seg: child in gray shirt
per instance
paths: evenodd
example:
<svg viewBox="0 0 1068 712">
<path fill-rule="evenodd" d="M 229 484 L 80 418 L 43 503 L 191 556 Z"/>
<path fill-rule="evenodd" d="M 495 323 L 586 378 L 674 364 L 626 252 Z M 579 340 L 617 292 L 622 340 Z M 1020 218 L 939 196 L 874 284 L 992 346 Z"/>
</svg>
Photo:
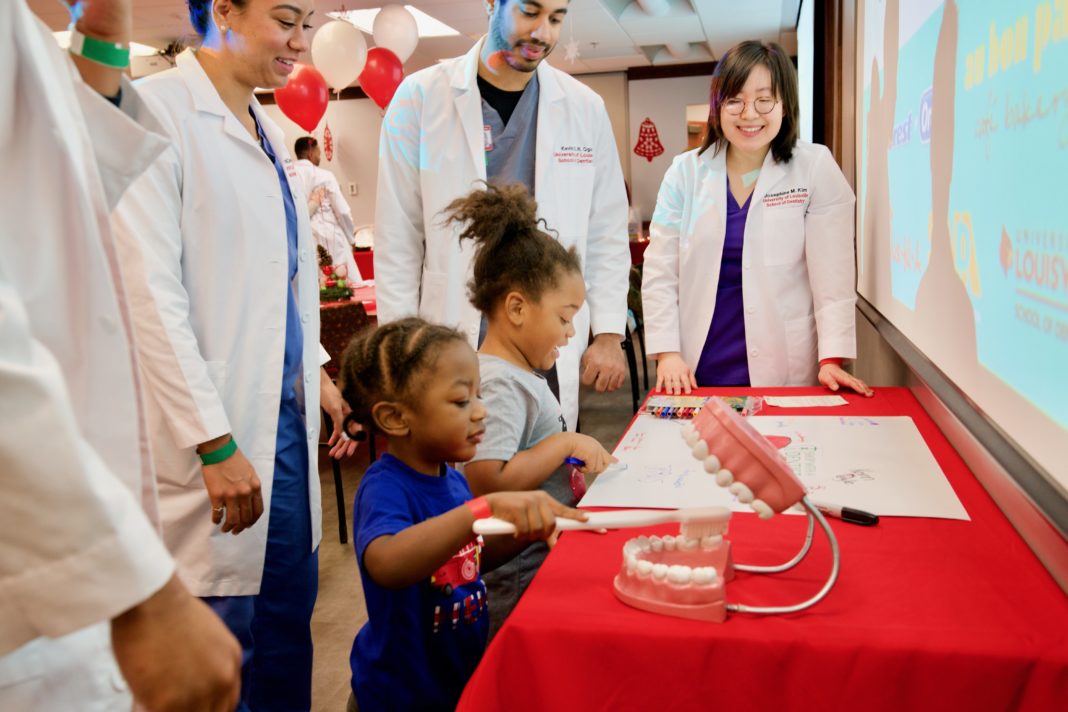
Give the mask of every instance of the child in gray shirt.
<svg viewBox="0 0 1068 712">
<path fill-rule="evenodd" d="M 477 243 L 472 278 L 467 287 L 471 302 L 487 317 L 486 337 L 479 351 L 481 395 L 487 410 L 484 438 L 463 471 L 475 496 L 502 490 L 543 489 L 560 502 L 571 505 L 573 499 L 564 463 L 569 456 L 585 462 L 582 472 L 597 475 L 615 459 L 592 437 L 566 431 L 561 407 L 544 379 L 534 371 L 552 368 L 561 348 L 575 333 L 572 321 L 585 302 L 585 287 L 577 254 L 537 228 L 536 205 L 522 185 L 490 186 L 451 203 L 447 218 L 466 225 L 459 239 L 471 238 Z M 547 555 L 548 547 L 541 541 L 484 578 L 487 586 L 491 636 L 499 629 Z"/>
</svg>

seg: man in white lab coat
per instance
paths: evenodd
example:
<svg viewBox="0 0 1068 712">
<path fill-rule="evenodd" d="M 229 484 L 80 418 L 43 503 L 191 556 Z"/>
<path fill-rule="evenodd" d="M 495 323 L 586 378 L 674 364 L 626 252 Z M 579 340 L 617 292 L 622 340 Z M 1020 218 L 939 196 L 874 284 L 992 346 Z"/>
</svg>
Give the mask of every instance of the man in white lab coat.
<svg viewBox="0 0 1068 712">
<path fill-rule="evenodd" d="M 626 195 L 614 137 L 602 99 L 589 88 L 543 61 L 555 46 L 570 0 L 486 0 L 490 32 L 464 56 L 440 62 L 407 78 L 398 89 L 386 113 L 381 132 L 375 227 L 375 271 L 379 321 L 384 322 L 412 314 L 461 328 L 474 346 L 478 342 L 481 317 L 465 296 L 471 274 L 472 246 L 458 243 L 459 226 L 444 224 L 441 211 L 453 200 L 479 187 L 481 181 L 522 182 L 531 190 L 549 230 L 567 247 L 575 246 L 582 260 L 587 288 L 587 303 L 574 319 L 576 334 L 557 360 L 558 393 L 569 430 L 577 424 L 579 379 L 604 391 L 620 387 L 627 373 L 620 345 L 626 322 L 629 266 Z M 594 341 L 586 346 L 591 325 Z"/>
<path fill-rule="evenodd" d="M 329 252 L 335 266 L 345 265 L 346 277 L 351 287 L 360 286 L 363 282 L 353 256 L 352 248 L 354 228 L 350 207 L 341 192 L 336 176 L 330 171 L 320 168 L 321 150 L 315 138 L 310 136 L 297 138 L 293 151 L 297 158 L 296 169 L 301 179 L 306 194 L 310 199 L 309 206 L 311 229 L 317 243 Z"/>
<path fill-rule="evenodd" d="M 154 524 L 156 501 L 125 304 L 107 214 L 129 182 L 165 147 L 162 139 L 141 127 L 152 122 L 119 70 L 75 56 L 76 69 L 22 0 L 0 2 L 0 149 L 8 160 L 0 180 L 0 393 L 3 414 L 0 437 L 0 710 L 130 710 L 133 697 L 148 710 L 231 710 L 236 703 L 240 660 L 238 644 L 212 612 L 184 589 Z M 130 37 L 130 0 L 94 0 L 74 28 L 88 38 L 126 45 Z"/>
</svg>

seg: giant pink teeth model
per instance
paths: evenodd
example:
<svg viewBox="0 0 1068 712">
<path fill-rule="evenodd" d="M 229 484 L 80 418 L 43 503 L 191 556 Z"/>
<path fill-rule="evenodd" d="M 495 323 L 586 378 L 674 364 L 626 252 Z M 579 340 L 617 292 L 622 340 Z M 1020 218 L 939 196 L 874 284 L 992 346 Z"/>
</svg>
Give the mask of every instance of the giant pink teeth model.
<svg viewBox="0 0 1068 712">
<path fill-rule="evenodd" d="M 615 595 L 628 605 L 660 614 L 716 622 L 724 622 L 728 611 L 761 614 L 789 613 L 808 608 L 821 600 L 835 583 L 840 565 L 839 549 L 834 534 L 820 512 L 808 501 L 804 487 L 779 453 L 764 437 L 719 399 L 711 398 L 691 424 L 683 426 L 683 436 L 695 456 L 721 487 L 727 487 L 741 502 L 746 503 L 764 520 L 800 502 L 809 516 L 805 544 L 792 560 L 777 566 L 749 566 L 732 563 L 730 542 L 724 539 L 732 512 L 722 506 L 665 511 L 631 510 L 590 513 L 587 522 L 558 519 L 558 528 L 568 530 L 635 527 L 678 521 L 681 529 L 677 537 L 638 536 L 624 543 L 622 567 L 614 580 Z M 786 571 L 799 563 L 809 552 L 816 520 L 829 539 L 833 558 L 831 573 L 822 588 L 811 599 L 791 606 L 755 607 L 726 601 L 725 583 L 733 578 L 735 570 L 768 574 Z M 512 524 L 492 517 L 475 521 L 474 532 L 482 534 L 502 534 L 515 532 Z"/>
</svg>

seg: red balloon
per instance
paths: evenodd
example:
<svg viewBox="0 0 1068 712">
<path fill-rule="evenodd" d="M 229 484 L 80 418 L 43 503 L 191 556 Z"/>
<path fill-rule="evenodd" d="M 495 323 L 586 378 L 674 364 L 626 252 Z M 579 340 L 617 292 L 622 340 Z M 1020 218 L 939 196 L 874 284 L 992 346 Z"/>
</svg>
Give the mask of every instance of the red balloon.
<svg viewBox="0 0 1068 712">
<path fill-rule="evenodd" d="M 388 106 L 404 76 L 402 63 L 392 51 L 378 46 L 368 51 L 366 63 L 364 68 L 359 76 L 359 83 L 364 91 L 380 108 L 384 109 Z"/>
<path fill-rule="evenodd" d="M 286 85 L 273 91 L 279 109 L 289 118 L 309 133 L 314 130 L 325 113 L 329 98 L 329 89 L 322 75 L 311 65 L 297 63 Z"/>
</svg>

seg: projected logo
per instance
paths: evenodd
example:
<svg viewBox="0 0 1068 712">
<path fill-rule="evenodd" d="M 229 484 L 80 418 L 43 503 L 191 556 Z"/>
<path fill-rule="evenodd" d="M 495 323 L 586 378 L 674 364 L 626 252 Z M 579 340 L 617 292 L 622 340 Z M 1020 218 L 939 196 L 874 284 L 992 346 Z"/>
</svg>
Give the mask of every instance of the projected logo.
<svg viewBox="0 0 1068 712">
<path fill-rule="evenodd" d="M 961 212 L 954 211 L 951 226 L 951 245 L 955 270 L 972 296 L 978 297 L 982 294 L 978 265 L 973 224 L 971 213 L 967 211 Z"/>
<path fill-rule="evenodd" d="M 1068 311 L 1068 237 L 1065 233 L 1049 230 L 1016 229 L 1013 237 L 1003 225 L 999 248 L 999 262 L 1005 276 L 1014 283 L 1014 292 L 1019 299 L 1014 306 L 1016 319 L 1042 332 L 1055 335 L 1058 340 L 1068 340 L 1068 323 L 1058 315 L 1057 311 Z"/>
<path fill-rule="evenodd" d="M 1011 273 L 1020 287 L 1036 290 L 1053 298 L 1055 306 L 1068 307 L 1068 261 L 1065 256 L 1068 245 L 1068 238 L 1065 234 L 1049 230 L 1020 229 L 1016 231 L 1016 240 L 1012 239 L 1007 229 L 1003 225 L 999 251 L 1000 263 L 1007 277 Z"/>
<path fill-rule="evenodd" d="M 932 106 L 933 88 L 928 88 L 921 98 L 919 112 L 919 130 L 921 142 L 925 144 L 929 143 L 931 134 L 931 124 Z"/>
</svg>

